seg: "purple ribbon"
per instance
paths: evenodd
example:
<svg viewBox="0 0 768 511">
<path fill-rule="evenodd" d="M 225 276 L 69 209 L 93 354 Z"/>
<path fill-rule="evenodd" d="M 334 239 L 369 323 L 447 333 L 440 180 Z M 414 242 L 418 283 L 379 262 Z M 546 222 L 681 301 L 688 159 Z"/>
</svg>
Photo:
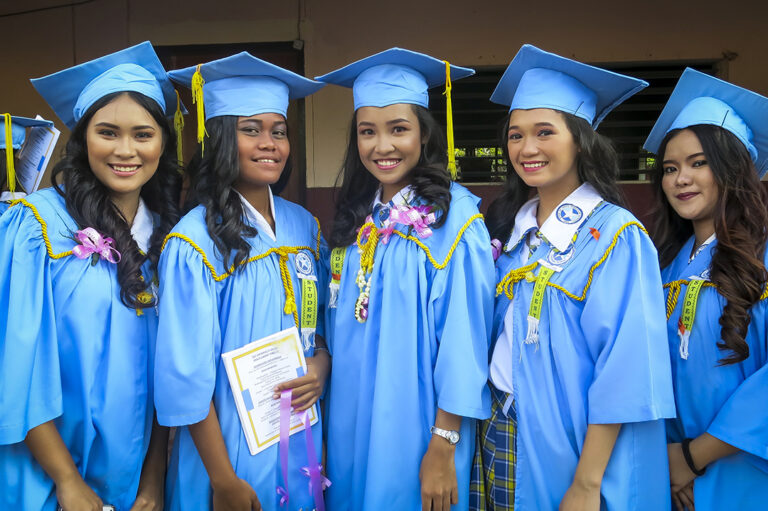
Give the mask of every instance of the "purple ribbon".
<svg viewBox="0 0 768 511">
<path fill-rule="evenodd" d="M 287 473 L 288 467 L 289 442 L 290 436 L 290 419 L 291 407 L 292 389 L 288 389 L 281 392 L 280 405 L 280 428 L 279 451 L 284 487 L 278 486 L 276 490 L 280 497 L 280 507 L 289 502 L 288 483 L 288 477 Z"/>
<path fill-rule="evenodd" d="M 88 227 L 84 229 L 78 230 L 75 234 L 75 239 L 81 244 L 75 246 L 72 251 L 74 255 L 80 259 L 85 259 L 93 254 L 97 254 L 104 259 L 114 264 L 118 263 L 121 258 L 121 254 L 111 246 L 114 241 L 112 238 L 104 237 L 92 227 Z"/>
<path fill-rule="evenodd" d="M 316 511 L 325 511 L 323 496 L 323 490 L 331 485 L 330 481 L 322 475 L 320 471 L 322 467 L 317 461 L 308 410 L 304 410 L 301 414 L 301 418 L 305 426 L 306 445 L 309 467 L 302 467 L 302 473 L 309 476 L 309 491 L 313 495 L 315 503 Z"/>
<path fill-rule="evenodd" d="M 317 460 L 308 410 L 304 410 L 299 416 L 304 425 L 307 455 L 309 466 L 300 469 L 303 474 L 309 477 L 309 489 L 314 498 L 316 511 L 325 511 L 323 496 L 323 490 L 331 485 L 331 481 L 321 475 L 322 467 Z M 281 496 L 280 507 L 289 502 L 288 481 L 288 461 L 290 430 L 290 422 L 292 389 L 282 391 L 280 401 L 280 431 L 279 448 L 281 468 L 284 486 L 277 486 L 277 493 Z"/>
<path fill-rule="evenodd" d="M 494 262 L 498 259 L 502 252 L 502 245 L 499 239 L 494 239 L 492 240 L 491 241 L 492 251 Z"/>
<path fill-rule="evenodd" d="M 412 227 L 416 233 L 418 237 L 424 239 L 430 237 L 433 233 L 429 225 L 436 221 L 436 216 L 431 206 L 422 205 L 413 207 L 405 205 L 398 205 L 391 208 L 389 217 L 381 222 L 382 226 L 379 230 L 379 235 L 383 244 L 387 244 L 394 230 L 396 224 L 400 224 Z M 370 233 L 370 225 L 363 230 L 363 237 L 367 237 Z M 366 223 L 373 222 L 371 214 L 366 219 Z"/>
</svg>

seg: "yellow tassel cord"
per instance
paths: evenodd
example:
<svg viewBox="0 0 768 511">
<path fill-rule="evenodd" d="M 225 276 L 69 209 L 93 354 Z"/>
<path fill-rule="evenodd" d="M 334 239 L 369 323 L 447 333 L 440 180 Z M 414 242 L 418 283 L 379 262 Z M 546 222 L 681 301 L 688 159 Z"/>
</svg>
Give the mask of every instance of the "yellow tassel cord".
<svg viewBox="0 0 768 511">
<path fill-rule="evenodd" d="M 443 269 L 447 266 L 463 235 L 473 222 L 478 221 L 483 222 L 483 215 L 478 213 L 469 218 L 458 232 L 456 237 L 445 258 L 442 262 L 438 262 L 432 254 L 430 249 L 420 240 L 413 236 L 407 235 L 397 230 L 393 230 L 392 234 L 398 236 L 403 239 L 413 242 L 424 251 L 428 259 L 435 269 Z M 371 221 L 362 226 L 360 232 L 370 226 L 373 230 L 375 226 Z M 363 251 L 365 246 L 360 243 L 361 236 L 358 232 L 357 245 Z M 372 269 L 373 253 L 370 254 L 371 267 Z M 371 250 L 375 251 L 375 245 L 372 245 Z"/>
<path fill-rule="evenodd" d="M 56 254 L 54 253 L 52 247 L 48 234 L 47 225 L 35 207 L 25 199 L 19 199 L 21 200 L 11 202 L 14 204 L 21 204 L 31 210 L 33 215 L 40 225 L 41 227 L 41 233 L 46 249 L 48 256 L 52 259 L 59 259 L 73 255 L 72 250 Z"/>
<path fill-rule="evenodd" d="M 7 171 L 7 182 L 8 190 L 12 193 L 14 193 L 16 189 L 16 177 L 14 165 L 14 155 L 12 135 L 12 117 L 8 112 L 4 114 L 5 120 L 6 161 Z"/>
<path fill-rule="evenodd" d="M 667 320 L 669 320 L 676 306 L 679 296 L 681 289 L 681 281 L 674 281 L 667 284 L 662 287 L 669 289 L 666 302 L 666 316 Z"/>
<path fill-rule="evenodd" d="M 604 263 L 616 244 L 621 233 L 627 228 L 631 226 L 635 226 L 647 234 L 646 230 L 639 222 L 628 222 L 620 227 L 613 237 L 612 241 L 604 253 L 598 261 L 590 267 L 586 284 L 580 295 L 577 295 L 557 284 L 547 281 L 546 285 L 560 291 L 570 298 L 579 301 L 585 300 L 588 290 L 591 286 L 594 274 L 598 267 Z M 537 263 L 533 263 L 530 265 L 511 270 L 501 281 L 497 287 L 497 297 L 501 294 L 502 290 L 511 300 L 512 296 L 511 287 L 517 282 L 525 278 L 530 281 L 532 280 L 526 274 L 518 274 L 524 270 L 532 271 Z"/>
<path fill-rule="evenodd" d="M 201 155 L 204 151 L 204 139 L 207 134 L 205 127 L 205 116 L 203 96 L 203 86 L 205 82 L 200 72 L 201 64 L 198 64 L 195 72 L 192 77 L 191 83 L 191 87 L 193 102 L 197 107 L 197 142 L 201 144 Z"/>
<path fill-rule="evenodd" d="M 286 299 L 284 307 L 284 313 L 293 315 L 296 326 L 300 327 L 292 280 L 287 264 L 289 255 L 294 255 L 305 249 L 314 255 L 316 260 L 319 259 L 319 244 L 316 249 L 308 246 L 284 246 L 271 249 L 261 254 L 249 258 L 241 263 L 243 265 L 263 259 L 273 254 L 277 255 L 281 275 L 281 279 Z M 211 273 L 213 279 L 217 282 L 222 281 L 233 274 L 235 270 L 234 264 L 225 274 L 218 274 L 205 253 L 197 244 L 188 237 L 179 233 L 171 233 L 166 236 L 161 249 L 163 251 L 170 238 L 177 238 L 182 240 L 189 244 L 202 257 L 203 263 Z"/>
<path fill-rule="evenodd" d="M 370 226 L 370 231 L 365 244 L 361 245 L 361 238 L 365 228 L 361 228 L 358 233 L 356 243 L 360 249 L 361 252 L 360 267 L 366 275 L 372 272 L 374 261 L 375 252 L 379 239 L 379 233 L 377 227 L 372 224 L 367 224 L 363 227 Z"/>
<path fill-rule="evenodd" d="M 174 126 L 176 134 L 177 146 L 177 158 L 180 172 L 182 171 L 183 163 L 183 140 L 184 118 L 181 109 L 181 104 L 178 91 L 175 91 L 177 99 L 177 107 L 174 116 Z"/>
<path fill-rule="evenodd" d="M 448 162 L 447 167 L 453 181 L 457 180 L 457 167 L 455 155 L 454 136 L 453 121 L 452 106 L 451 91 L 452 87 L 450 73 L 450 65 L 448 61 L 444 61 L 446 66 L 446 78 L 444 95 L 446 96 L 446 123 Z"/>
<path fill-rule="evenodd" d="M 497 297 L 504 293 L 508 299 L 512 300 L 514 295 L 513 290 L 514 284 L 524 279 L 530 282 L 534 282 L 536 278 L 533 272 L 538 264 L 538 261 L 528 265 L 512 270 L 497 284 L 496 291 L 496 295 Z"/>
</svg>

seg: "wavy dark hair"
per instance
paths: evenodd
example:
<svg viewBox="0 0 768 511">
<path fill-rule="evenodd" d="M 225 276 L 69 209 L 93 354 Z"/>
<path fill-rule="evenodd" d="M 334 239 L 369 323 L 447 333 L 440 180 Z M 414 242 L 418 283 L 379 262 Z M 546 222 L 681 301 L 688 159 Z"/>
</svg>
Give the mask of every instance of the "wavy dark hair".
<svg viewBox="0 0 768 511">
<path fill-rule="evenodd" d="M 357 142 L 357 117 L 354 113 L 350 125 L 347 149 L 342 167 L 336 179 L 336 185 L 339 190 L 335 198 L 336 208 L 330 242 L 331 247 L 341 247 L 350 245 L 356 240 L 358 230 L 369 213 L 380 182 L 365 168 L 360 157 Z M 427 108 L 417 105 L 411 105 L 418 120 L 422 140 L 427 140 L 422 146 L 420 158 L 411 172 L 411 185 L 416 195 L 434 207 L 438 213 L 434 227 L 438 228 L 444 224 L 450 208 L 451 195 L 450 191 L 451 179 L 447 169 L 447 150 L 445 138 L 440 127 Z"/>
<path fill-rule="evenodd" d="M 206 130 L 210 138 L 206 139 L 205 151 L 199 148 L 195 156 L 190 162 L 187 169 L 191 184 L 185 207 L 186 211 L 199 204 L 204 205 L 206 212 L 206 227 L 226 268 L 232 265 L 238 270 L 242 269 L 241 263 L 247 259 L 250 253 L 250 245 L 246 239 L 258 235 L 258 230 L 245 222 L 245 210 L 241 200 L 234 187 L 239 174 L 239 153 L 237 139 L 237 126 L 238 116 L 217 116 L 206 121 Z M 289 154 L 282 173 L 278 181 L 270 186 L 274 194 L 279 194 L 287 184 L 292 168 L 292 160 Z"/>
<path fill-rule="evenodd" d="M 686 128 L 694 133 L 698 139 L 718 187 L 718 199 L 715 207 L 714 224 L 717 243 L 713 251 L 710 269 L 710 278 L 727 302 L 718 321 L 721 327 L 721 342 L 716 343 L 721 350 L 729 353 L 720 360 L 721 365 L 737 363 L 749 357 L 749 347 L 745 340 L 750 321 L 749 310 L 758 301 L 765 290 L 768 276 L 764 263 L 765 246 L 768 239 L 768 194 L 761 182 L 750 156 L 743 143 L 729 131 L 715 125 L 696 125 Z M 692 222 L 679 217 L 667 200 L 662 188 L 664 154 L 669 141 L 683 130 L 673 130 L 665 136 L 660 146 L 652 179 L 656 200 L 654 239 L 662 268 L 670 264 L 694 231 Z"/>
<path fill-rule="evenodd" d="M 617 183 L 619 175 L 619 158 L 611 139 L 597 133 L 586 120 L 571 114 L 557 111 L 563 116 L 566 126 L 579 150 L 576 159 L 578 177 L 581 183 L 588 182 L 594 187 L 604 200 L 625 207 L 624 197 Z M 510 160 L 507 147 L 510 116 L 504 119 L 500 135 L 501 145 L 506 163 L 506 185 L 501 195 L 490 204 L 486 218 L 486 224 L 492 239 L 497 239 L 505 243 L 513 229 L 517 213 L 526 201 L 530 198 L 533 188 L 527 185 L 514 169 Z"/>
<path fill-rule="evenodd" d="M 121 300 L 126 306 L 137 309 L 155 306 L 154 301 L 142 304 L 137 298 L 138 294 L 149 289 L 151 283 L 142 279 L 141 267 L 148 258 L 154 271 L 157 266 L 164 238 L 180 218 L 179 201 L 181 186 L 181 176 L 176 157 L 176 138 L 172 134 L 170 124 L 159 105 L 153 100 L 137 92 L 117 92 L 102 97 L 91 106 L 75 126 L 66 145 L 63 157 L 52 170 L 52 182 L 57 192 L 64 197 L 67 210 L 80 228 L 92 227 L 101 233 L 114 239 L 114 246 L 122 254 L 117 269 Z M 88 125 L 96 112 L 124 93 L 149 113 L 161 128 L 164 146 L 156 172 L 141 189 L 140 196 L 144 199 L 146 207 L 159 216 L 159 222 L 152 233 L 148 254 L 142 254 L 131 234 L 131 227 L 124 216 L 110 198 L 110 189 L 98 180 L 89 165 L 86 134 Z"/>
</svg>

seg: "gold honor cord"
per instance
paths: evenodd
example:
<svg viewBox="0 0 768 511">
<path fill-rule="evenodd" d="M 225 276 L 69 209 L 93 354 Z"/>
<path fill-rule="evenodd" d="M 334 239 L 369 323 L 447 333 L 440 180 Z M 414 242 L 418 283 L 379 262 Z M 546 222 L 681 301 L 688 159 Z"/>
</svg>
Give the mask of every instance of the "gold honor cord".
<svg viewBox="0 0 768 511">
<path fill-rule="evenodd" d="M 4 114 L 5 127 L 4 125 L 5 134 L 7 177 L 7 182 L 8 190 L 12 193 L 14 193 L 16 189 L 16 179 L 13 154 L 14 155 L 12 135 L 12 116 L 8 112 Z"/>
<path fill-rule="evenodd" d="M 302 289 L 301 321 L 300 330 L 305 352 L 312 344 L 311 339 L 316 330 L 318 309 L 318 294 L 315 280 L 308 278 L 300 278 Z"/>
<path fill-rule="evenodd" d="M 705 281 L 700 278 L 695 280 L 691 280 L 686 291 L 681 316 L 678 325 L 678 334 L 680 338 L 680 347 L 679 349 L 681 358 L 687 360 L 689 353 L 689 343 L 691 332 L 695 317 L 697 303 L 699 294 Z"/>
<path fill-rule="evenodd" d="M 450 72 L 450 65 L 448 61 L 444 61 L 446 68 L 446 77 L 444 94 L 446 97 L 446 122 L 447 144 L 447 150 L 448 162 L 447 167 L 453 181 L 457 180 L 457 166 L 455 157 L 454 134 L 452 108 L 451 90 L 452 88 Z"/>
<path fill-rule="evenodd" d="M 201 156 L 204 151 L 204 139 L 207 134 L 205 126 L 205 111 L 203 97 L 203 87 L 205 82 L 200 71 L 202 64 L 198 64 L 191 80 L 191 87 L 193 102 L 196 106 L 197 122 L 197 142 L 201 144 Z"/>
<path fill-rule="evenodd" d="M 527 324 L 528 328 L 525 343 L 528 344 L 538 343 L 539 337 L 538 330 L 545 291 L 549 280 L 555 271 L 546 266 L 541 266 L 540 270 L 535 282 L 528 315 L 527 320 Z"/>
<path fill-rule="evenodd" d="M 174 114 L 174 127 L 176 135 L 177 147 L 177 159 L 179 167 L 179 172 L 182 172 L 183 162 L 183 139 L 184 119 L 181 107 L 180 97 L 178 91 L 175 91 L 176 94 L 177 104 L 176 110 Z"/>
<path fill-rule="evenodd" d="M 340 286 L 341 274 L 342 274 L 346 251 L 346 247 L 337 247 L 332 250 L 330 259 L 331 279 L 329 286 L 329 308 L 336 308 Z"/>
</svg>

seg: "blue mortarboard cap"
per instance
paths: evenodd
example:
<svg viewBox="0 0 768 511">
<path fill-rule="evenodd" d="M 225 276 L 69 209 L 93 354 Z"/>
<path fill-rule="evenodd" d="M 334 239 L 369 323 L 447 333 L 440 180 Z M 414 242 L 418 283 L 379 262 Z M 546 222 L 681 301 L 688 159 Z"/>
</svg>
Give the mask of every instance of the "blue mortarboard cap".
<svg viewBox="0 0 768 511">
<path fill-rule="evenodd" d="M 66 126 L 72 129 L 90 106 L 106 95 L 116 92 L 131 91 L 140 93 L 156 101 L 168 116 L 173 115 L 176 105 L 174 88 L 166 76 L 166 72 L 150 42 L 146 41 L 139 44 L 85 63 L 58 72 L 44 77 L 31 80 L 32 84 L 53 109 Z"/>
<path fill-rule="evenodd" d="M 653 153 L 657 153 L 663 139 L 670 131 L 695 125 L 706 124 L 722 127 L 736 136 L 744 145 L 750 154 L 761 177 L 768 171 L 768 130 L 763 128 L 768 118 L 768 98 L 717 78 L 690 68 L 686 68 L 666 104 L 643 147 Z"/>
<path fill-rule="evenodd" d="M 392 48 L 357 61 L 337 70 L 316 78 L 320 81 L 353 88 L 354 106 L 355 110 L 365 106 L 383 107 L 400 103 L 416 104 L 428 108 L 428 89 L 446 83 L 446 62 L 421 53 L 399 48 Z M 456 80 L 475 74 L 473 69 L 450 65 L 450 80 Z"/>
<path fill-rule="evenodd" d="M 11 116 L 12 134 L 12 143 L 11 145 L 14 150 L 20 149 L 26 138 L 26 129 L 31 127 L 46 126 L 53 126 L 53 122 L 42 119 L 37 119 L 15 116 Z M 0 130 L 0 149 L 7 149 L 8 145 L 4 130 Z"/>
<path fill-rule="evenodd" d="M 559 56 L 542 50 L 534 46 L 526 44 L 522 46 L 504 73 L 490 99 L 494 103 L 511 106 L 509 110 L 547 108 L 569 113 L 586 120 L 595 128 L 612 109 L 639 91 L 648 86 L 647 82 Z"/>
<path fill-rule="evenodd" d="M 199 66 L 204 83 L 203 88 L 203 100 L 205 107 L 205 120 L 222 115 L 249 116 L 265 113 L 279 113 L 286 117 L 289 100 L 305 97 L 317 91 L 325 85 L 255 57 L 244 51 L 238 54 L 203 64 Z M 191 88 L 197 65 L 182 69 L 170 71 L 168 75 L 173 81 Z"/>
</svg>

